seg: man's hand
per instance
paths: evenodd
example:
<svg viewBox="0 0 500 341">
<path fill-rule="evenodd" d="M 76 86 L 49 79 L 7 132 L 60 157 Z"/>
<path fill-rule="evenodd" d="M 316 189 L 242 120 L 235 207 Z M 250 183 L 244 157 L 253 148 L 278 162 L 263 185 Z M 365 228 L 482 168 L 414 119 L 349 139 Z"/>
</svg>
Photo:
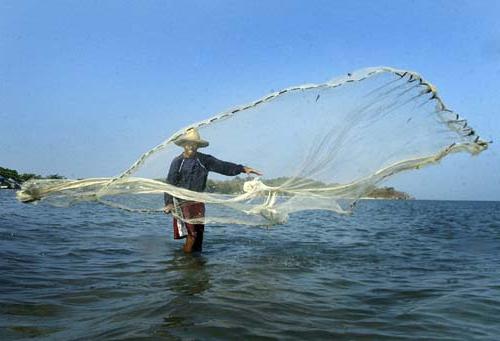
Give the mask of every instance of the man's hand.
<svg viewBox="0 0 500 341">
<path fill-rule="evenodd" d="M 174 205 L 172 204 L 169 204 L 165 205 L 165 206 L 163 210 L 165 214 L 169 214 L 173 211 L 174 207 Z"/>
<path fill-rule="evenodd" d="M 262 176 L 262 173 L 250 167 L 243 166 L 243 171 L 247 174 L 254 174 L 260 176 Z"/>
</svg>

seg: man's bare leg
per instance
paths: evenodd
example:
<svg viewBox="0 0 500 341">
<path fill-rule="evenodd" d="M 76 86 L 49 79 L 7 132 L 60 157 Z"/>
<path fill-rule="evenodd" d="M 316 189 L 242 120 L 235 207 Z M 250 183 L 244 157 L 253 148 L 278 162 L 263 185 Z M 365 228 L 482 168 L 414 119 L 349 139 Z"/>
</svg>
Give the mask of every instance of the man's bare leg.
<svg viewBox="0 0 500 341">
<path fill-rule="evenodd" d="M 195 243 L 196 239 L 194 236 L 188 235 L 186 238 L 186 239 L 185 243 L 183 247 L 183 251 L 186 253 L 192 253 L 193 251 L 193 246 Z"/>
<path fill-rule="evenodd" d="M 195 228 L 195 232 L 192 234 L 190 234 L 186 237 L 186 241 L 183 247 L 183 250 L 185 253 L 200 252 L 202 251 L 203 238 L 204 230 L 204 225 L 195 225 L 194 230 Z"/>
</svg>

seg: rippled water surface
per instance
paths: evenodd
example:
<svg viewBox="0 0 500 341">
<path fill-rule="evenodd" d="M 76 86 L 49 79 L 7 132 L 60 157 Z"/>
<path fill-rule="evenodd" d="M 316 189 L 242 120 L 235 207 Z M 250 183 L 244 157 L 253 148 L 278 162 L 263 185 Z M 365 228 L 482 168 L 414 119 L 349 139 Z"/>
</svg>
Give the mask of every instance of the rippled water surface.
<svg viewBox="0 0 500 341">
<path fill-rule="evenodd" d="M 24 205 L 16 202 L 13 191 L 2 190 L 0 197 L 0 340 L 35 338 L 56 340 L 149 338 L 164 339 L 347 339 L 386 340 L 397 339 L 498 340 L 500 333 L 500 202 L 396 201 L 361 201 L 352 217 L 343 217 L 327 212 L 304 212 L 292 216 L 288 224 L 269 229 L 234 226 L 207 226 L 203 255 L 187 256 L 180 251 L 182 242 L 172 241 L 169 216 L 129 213 L 90 203 L 67 208 L 56 208 L 42 204 Z"/>
</svg>

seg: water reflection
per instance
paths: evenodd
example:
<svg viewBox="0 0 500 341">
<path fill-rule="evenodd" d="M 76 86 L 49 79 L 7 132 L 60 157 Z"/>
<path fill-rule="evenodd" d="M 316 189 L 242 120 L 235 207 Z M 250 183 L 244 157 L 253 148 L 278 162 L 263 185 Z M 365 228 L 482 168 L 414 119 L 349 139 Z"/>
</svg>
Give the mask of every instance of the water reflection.
<svg viewBox="0 0 500 341">
<path fill-rule="evenodd" d="M 210 288 L 210 275 L 206 268 L 207 259 L 202 254 L 184 254 L 181 250 L 174 252 L 172 260 L 167 269 L 167 271 L 174 271 L 178 274 L 171 284 L 171 288 L 174 292 L 186 295 L 194 295 L 201 294 L 205 291 Z"/>
<path fill-rule="evenodd" d="M 166 306 L 166 316 L 163 317 L 163 322 L 158 332 L 159 334 L 170 335 L 169 330 L 173 328 L 186 327 L 194 324 L 193 317 L 200 308 L 202 294 L 211 287 L 211 278 L 210 273 L 206 270 L 207 259 L 200 254 L 184 254 L 184 251 L 179 250 L 174 252 L 166 270 L 176 274 L 169 284 L 169 288 L 172 292 L 174 296 L 172 300 L 170 300 Z"/>
</svg>

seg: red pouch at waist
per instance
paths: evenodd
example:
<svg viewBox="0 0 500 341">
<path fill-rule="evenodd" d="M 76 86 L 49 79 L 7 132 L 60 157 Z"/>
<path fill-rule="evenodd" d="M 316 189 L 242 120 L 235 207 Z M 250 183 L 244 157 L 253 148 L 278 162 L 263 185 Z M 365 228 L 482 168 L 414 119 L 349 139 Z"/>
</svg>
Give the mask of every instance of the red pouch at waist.
<svg viewBox="0 0 500 341">
<path fill-rule="evenodd" d="M 204 203 L 196 202 L 185 202 L 180 205 L 184 219 L 195 219 L 204 218 L 205 214 L 205 207 Z M 204 228 L 204 224 L 193 224 L 185 223 L 174 218 L 173 221 L 173 225 L 174 239 L 181 239 L 186 237 L 186 234 L 181 231 L 183 231 L 182 224 L 184 224 L 186 232 L 190 235 L 196 235 L 197 231 Z"/>
<path fill-rule="evenodd" d="M 200 202 L 187 202 L 180 205 L 185 219 L 195 219 L 204 218 L 205 214 L 205 204 Z"/>
</svg>

